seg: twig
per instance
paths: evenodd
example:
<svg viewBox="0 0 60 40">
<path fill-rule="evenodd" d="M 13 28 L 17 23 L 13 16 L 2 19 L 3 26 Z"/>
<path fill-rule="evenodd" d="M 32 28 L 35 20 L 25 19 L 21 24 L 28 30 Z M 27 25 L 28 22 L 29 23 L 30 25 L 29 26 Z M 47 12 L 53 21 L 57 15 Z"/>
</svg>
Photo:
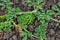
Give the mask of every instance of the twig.
<svg viewBox="0 0 60 40">
<path fill-rule="evenodd" d="M 15 13 L 21 15 L 22 14 L 33 13 L 37 12 L 37 9 L 36 9 L 32 11 L 25 12 Z"/>
<path fill-rule="evenodd" d="M 52 20 L 60 23 L 60 20 L 55 19 L 51 18 Z"/>
<path fill-rule="evenodd" d="M 23 28 L 27 33 L 31 33 L 28 31 L 24 28 Z M 32 37 L 39 38 L 36 36 L 32 35 Z"/>
</svg>

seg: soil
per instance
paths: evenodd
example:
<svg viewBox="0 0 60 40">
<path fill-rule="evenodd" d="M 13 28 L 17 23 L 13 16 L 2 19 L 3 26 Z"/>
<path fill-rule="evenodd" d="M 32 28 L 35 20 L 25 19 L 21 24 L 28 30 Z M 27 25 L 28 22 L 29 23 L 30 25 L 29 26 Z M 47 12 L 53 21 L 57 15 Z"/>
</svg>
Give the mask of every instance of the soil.
<svg viewBox="0 0 60 40">
<path fill-rule="evenodd" d="M 6 9 L 2 9 L 2 7 L 0 7 L 0 16 L 3 15 L 4 15 L 8 12 L 7 11 Z"/>
<path fill-rule="evenodd" d="M 0 33 L 0 40 L 21 40 L 21 38 L 14 30 L 13 32 L 11 31 L 9 32 L 4 32 Z"/>
<path fill-rule="evenodd" d="M 60 24 L 60 23 L 52 20 L 51 19 L 48 23 L 47 31 L 46 36 L 47 36 L 47 40 L 60 40 L 60 26 L 59 28 Z M 55 15 L 51 18 L 56 18 L 57 20 L 60 19 L 59 17 L 58 19 L 58 15 Z"/>
<path fill-rule="evenodd" d="M 22 12 L 31 11 L 35 10 L 34 9 L 34 7 L 32 6 L 28 6 L 28 3 L 24 0 L 11 0 L 13 3 L 12 7 L 15 8 L 19 7 Z"/>
<path fill-rule="evenodd" d="M 60 23 L 53 20 L 49 20 L 48 23 L 48 25 L 46 29 L 47 33 L 46 34 L 47 40 L 60 40 L 60 26 L 59 28 L 60 24 Z M 6 32 L 1 32 L 0 35 L 0 40 L 22 40 L 22 37 L 15 32 L 17 31 L 12 30 L 14 31 Z M 28 7 L 28 3 L 23 0 L 22 1 L 20 0 L 15 1 L 17 0 L 10 0 L 15 3 L 11 6 L 14 8 L 18 7 L 22 10 L 20 11 L 27 12 L 25 11 L 30 11 L 34 10 L 34 7 L 32 7 L 34 6 Z M 44 10 L 52 9 L 52 6 L 56 4 L 56 3 L 60 1 L 60 0 L 45 0 L 44 4 L 43 7 L 44 5 Z M 36 19 L 38 18 L 36 18 L 33 24 L 27 26 L 29 27 L 27 29 L 30 33 L 31 31 L 34 35 L 35 29 L 36 27 L 40 25 L 39 21 Z M 6 9 L 1 10 L 1 6 L 0 9 L 0 16 L 3 15 L 4 15 L 8 12 L 7 11 Z M 60 20 L 60 15 L 53 14 L 52 17 L 54 19 Z M 37 38 L 33 37 L 31 38 L 26 39 L 28 40 L 39 40 Z M 18 19 L 14 19 L 14 23 L 15 21 L 17 25 L 18 23 L 16 20 Z M 19 2 L 23 3 L 21 4 L 23 5 L 19 5 L 18 1 Z M 13 27 L 13 29 L 14 29 L 14 28 Z"/>
<path fill-rule="evenodd" d="M 13 29 L 12 27 L 10 32 L 4 32 L 4 31 L 0 33 L 0 40 L 22 40 L 22 38 L 18 33 L 17 35 L 16 30 L 13 26 Z M 35 18 L 35 22 L 32 24 L 28 26 L 27 30 L 30 32 L 32 32 L 33 35 L 35 31 L 35 29 L 36 27 L 40 25 L 39 21 L 36 19 Z M 39 40 L 37 38 L 33 37 L 31 38 L 26 39 L 28 40 Z"/>
<path fill-rule="evenodd" d="M 31 31 L 33 35 L 35 31 L 35 29 L 36 27 L 40 25 L 40 23 L 37 18 L 36 18 L 33 24 L 29 25 L 27 29 L 30 33 Z"/>
<path fill-rule="evenodd" d="M 46 34 L 47 40 L 60 40 L 60 26 L 59 28 L 60 24 L 60 23 L 53 20 L 52 20 L 48 21 L 47 31 L 46 29 L 47 33 Z M 52 9 L 53 4 L 54 5 L 58 5 L 56 3 L 60 1 L 60 0 L 47 0 L 49 1 L 46 0 L 45 4 L 44 5 L 44 9 L 47 10 Z M 52 17 L 53 19 L 60 20 L 60 15 L 53 14 Z"/>
</svg>

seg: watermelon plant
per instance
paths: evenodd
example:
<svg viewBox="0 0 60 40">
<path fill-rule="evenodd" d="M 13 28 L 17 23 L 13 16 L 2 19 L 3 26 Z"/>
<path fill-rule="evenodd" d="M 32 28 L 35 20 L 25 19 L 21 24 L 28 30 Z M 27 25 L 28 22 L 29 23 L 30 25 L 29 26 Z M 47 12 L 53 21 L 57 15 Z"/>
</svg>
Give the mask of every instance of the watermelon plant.
<svg viewBox="0 0 60 40">
<path fill-rule="evenodd" d="M 32 14 L 26 13 L 28 14 L 22 14 L 22 15 L 18 17 L 18 22 L 22 24 L 23 25 L 28 25 L 33 23 L 35 18 L 33 14 Z"/>
<path fill-rule="evenodd" d="M 20 2 L 19 0 L 16 1 L 16 0 L 13 0 L 13 3 L 12 0 L 2 0 L 0 1 L 0 7 L 2 8 L 0 10 L 7 9 L 7 13 L 1 15 L 1 13 L 0 13 L 0 32 L 4 31 L 4 32 L 7 32 L 7 31 L 10 32 L 12 27 L 15 27 L 16 30 L 18 32 L 19 31 L 19 35 L 21 35 L 22 38 L 22 40 L 28 40 L 28 38 L 31 38 L 34 37 L 34 38 L 37 38 L 37 40 L 47 40 L 47 38 L 46 38 L 46 29 L 48 25 L 48 22 L 47 21 L 49 21 L 49 20 L 54 20 L 54 21 L 60 22 L 60 21 L 57 20 L 56 19 L 54 19 L 51 17 L 53 14 L 57 14 L 58 15 L 59 14 L 60 15 L 60 11 L 59 10 L 60 10 L 60 2 L 57 3 L 57 5 L 53 5 L 51 8 L 51 9 L 48 10 L 45 10 L 43 9 L 44 2 L 45 0 L 21 0 Z M 34 25 L 38 25 L 33 23 L 35 23 L 36 17 L 40 24 L 39 25 L 35 27 Z M 30 27 L 29 25 L 31 25 L 31 28 L 30 29 L 32 28 L 34 30 L 34 33 L 33 32 L 29 32 L 29 30 L 27 28 Z M 21 6 L 23 7 L 23 10 L 30 9 L 30 10 L 24 12 L 24 11 L 21 11 L 21 8 L 20 8 Z M 27 3 L 27 4 L 24 4 L 24 3 Z M 24 4 L 23 6 L 22 4 Z M 14 5 L 14 7 L 12 7 Z M 16 5 L 17 7 L 15 7 Z M 14 19 L 16 20 L 14 21 Z M 17 21 L 18 23 L 16 23 Z M 31 9 L 30 9 L 31 6 Z M 26 6 L 26 5 L 28 5 Z M 26 8 L 26 7 L 28 7 Z M 34 9 L 32 10 L 32 9 Z M 22 29 L 20 30 L 20 29 Z M 16 3 L 15 3 L 16 2 Z M 57 6 L 58 5 L 58 6 Z M 30 10 L 31 10 L 31 11 Z M 4 12 L 4 11 L 3 11 Z M 33 26 L 32 25 L 33 25 Z M 20 32 L 21 31 L 21 32 Z"/>
</svg>

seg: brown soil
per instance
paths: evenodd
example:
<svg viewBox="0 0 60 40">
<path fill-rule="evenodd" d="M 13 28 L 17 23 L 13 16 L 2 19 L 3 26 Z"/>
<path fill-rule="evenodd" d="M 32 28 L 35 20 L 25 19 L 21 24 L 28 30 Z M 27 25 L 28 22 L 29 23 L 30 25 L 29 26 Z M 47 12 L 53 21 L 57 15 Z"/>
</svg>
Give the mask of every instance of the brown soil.
<svg viewBox="0 0 60 40">
<path fill-rule="evenodd" d="M 32 6 L 28 6 L 28 3 L 24 0 L 11 0 L 13 3 L 12 7 L 14 8 L 19 7 L 22 12 L 31 11 L 35 10 L 34 9 L 34 7 Z"/>
<path fill-rule="evenodd" d="M 60 26 L 59 28 L 60 24 L 60 23 L 52 20 L 51 19 L 48 23 L 47 32 L 46 37 L 47 35 L 47 40 L 60 40 Z M 58 19 L 56 20 L 60 19 L 60 17 L 57 16 L 59 15 L 55 15 L 52 17 Z"/>
<path fill-rule="evenodd" d="M 0 35 L 0 40 L 22 40 L 22 37 L 18 34 L 17 33 L 15 27 L 12 27 L 10 32 L 1 32 Z M 34 22 L 34 23 L 30 25 L 29 24 L 27 29 L 30 33 L 31 31 L 33 35 L 35 31 L 35 28 L 40 25 L 40 23 L 36 18 Z M 39 40 L 37 38 L 33 37 L 31 38 L 26 39 L 28 40 Z M 17 19 L 16 18 L 16 20 L 17 20 Z"/>
<path fill-rule="evenodd" d="M 55 21 L 51 20 L 48 21 L 47 31 L 46 29 L 47 33 L 46 33 L 47 40 L 60 40 L 60 27 L 59 27 L 60 26 L 60 23 Z M 22 37 L 17 34 L 16 31 L 10 31 L 10 32 L 2 32 L 0 33 L 0 40 L 22 40 Z M 17 3 L 16 0 L 10 0 L 15 3 L 12 5 L 13 8 L 19 7 L 21 9 L 21 11 L 25 12 L 25 11 L 28 11 L 29 10 L 30 11 L 34 10 L 34 7 L 32 6 L 31 7 L 28 7 L 28 3 L 23 0 L 21 1 L 21 0 L 17 0 Z M 44 3 L 44 10 L 48 10 L 48 9 L 51 9 L 52 6 L 55 5 L 56 3 L 59 2 L 60 0 L 45 0 L 45 3 Z M 34 35 L 35 29 L 38 26 L 40 25 L 39 21 L 36 19 L 34 23 L 28 26 L 27 30 L 30 32 L 32 32 Z M 7 10 L 5 9 L 2 10 L 0 6 L 0 15 L 5 15 L 7 13 Z M 56 15 L 56 14 L 52 15 L 52 17 L 54 19 L 60 20 L 60 15 Z M 36 38 L 35 37 L 32 37 L 32 38 L 28 38 L 28 40 L 39 40 Z M 18 24 L 18 22 L 16 22 L 17 19 L 14 19 L 15 22 L 16 22 L 16 24 Z M 22 3 L 22 5 L 19 5 L 19 3 L 18 2 L 21 2 Z M 22 2 L 24 2 L 22 3 Z M 23 4 L 24 3 L 24 4 Z"/>
<path fill-rule="evenodd" d="M 3 15 L 4 15 L 8 12 L 7 11 L 6 9 L 2 9 L 2 7 L 0 7 L 0 16 Z"/>
</svg>

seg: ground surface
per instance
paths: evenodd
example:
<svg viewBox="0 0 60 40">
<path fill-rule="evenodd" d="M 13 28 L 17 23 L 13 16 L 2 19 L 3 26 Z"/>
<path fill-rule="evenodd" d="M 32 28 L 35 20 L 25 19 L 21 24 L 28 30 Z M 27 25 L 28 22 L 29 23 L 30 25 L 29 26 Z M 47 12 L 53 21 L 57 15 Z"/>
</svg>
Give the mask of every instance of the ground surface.
<svg viewBox="0 0 60 40">
<path fill-rule="evenodd" d="M 48 25 L 46 29 L 46 36 L 47 40 L 60 40 L 60 22 L 58 22 L 54 20 L 50 19 L 52 20 L 49 20 L 47 21 Z M 10 32 L 3 32 L 5 31 L 0 32 L 0 40 L 22 40 L 24 38 L 22 37 L 17 33 L 15 28 L 13 27 L 12 27 Z M 28 7 L 28 3 L 23 0 L 11 0 L 14 4 L 11 6 L 14 8 L 19 7 L 20 8 L 22 12 L 27 12 L 29 9 L 29 11 L 33 11 L 34 9 L 34 7 L 32 6 Z M 44 3 L 43 7 L 45 11 L 51 9 L 52 9 L 53 4 L 54 5 L 58 5 L 57 4 L 60 0 L 45 0 Z M 36 18 L 36 17 L 35 15 L 35 19 L 33 23 L 33 24 L 28 25 L 27 30 L 33 34 L 34 36 L 35 30 L 40 24 L 39 20 Z M 3 10 L 1 6 L 0 9 L 0 16 L 4 15 L 9 12 L 7 10 L 5 7 Z M 54 15 L 51 15 L 52 18 L 58 20 L 60 20 L 60 15 L 52 14 Z M 29 38 L 28 36 L 27 39 L 28 40 L 39 40 L 39 39 L 33 36 L 34 37 Z M 15 17 L 14 21 L 17 25 L 18 24 L 17 19 Z M 0 22 L 3 21 L 3 22 L 6 21 L 5 17 L 2 21 L 1 19 Z M 17 2 L 22 2 L 22 6 L 18 4 L 20 3 Z M 53 10 L 56 12 L 58 11 Z M 18 14 L 17 16 L 19 16 Z M 59 8 L 60 10 L 60 7 Z M 23 31 L 24 31 L 24 30 L 23 29 Z"/>
</svg>

